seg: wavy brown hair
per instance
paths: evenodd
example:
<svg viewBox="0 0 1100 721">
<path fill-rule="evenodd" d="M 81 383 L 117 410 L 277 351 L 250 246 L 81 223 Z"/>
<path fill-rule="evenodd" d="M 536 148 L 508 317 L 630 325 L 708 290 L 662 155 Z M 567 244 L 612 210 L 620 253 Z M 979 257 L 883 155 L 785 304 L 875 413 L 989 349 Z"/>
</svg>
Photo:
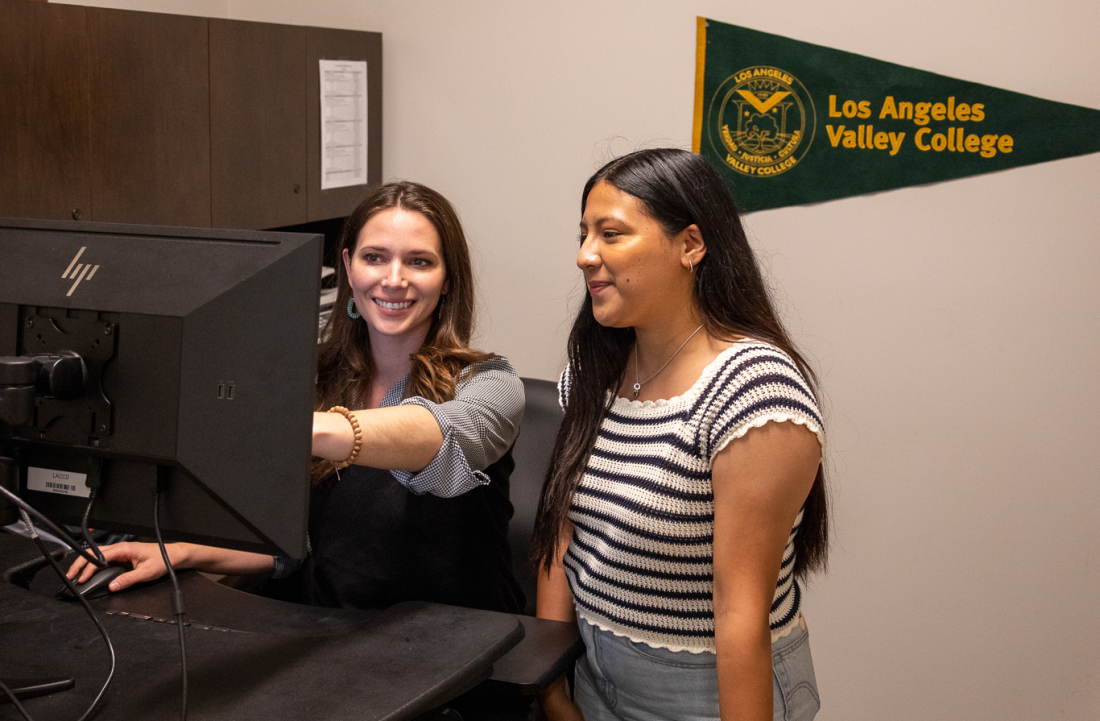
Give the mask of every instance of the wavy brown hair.
<svg viewBox="0 0 1100 721">
<path fill-rule="evenodd" d="M 635 152 L 609 162 L 589 179 L 582 193 L 582 216 L 590 191 L 600 181 L 636 198 L 670 238 L 694 223 L 699 228 L 708 250 L 695 269 L 693 298 L 707 332 L 713 337 L 730 339 L 740 336 L 766 341 L 788 353 L 813 390 L 817 383 L 812 370 L 794 346 L 775 311 L 733 201 L 716 171 L 699 155 L 677 149 L 654 149 Z M 594 319 L 591 296 L 587 293 L 567 341 L 571 380 L 565 414 L 557 435 L 538 510 L 532 543 L 532 557 L 543 572 L 548 571 L 557 551 L 574 493 L 585 470 L 600 427 L 622 381 L 635 339 L 634 328 L 603 327 Z M 803 507 L 805 513 L 794 542 L 796 553 L 794 573 L 800 577 L 825 567 L 828 543 L 827 497 L 823 462 Z"/>
<path fill-rule="evenodd" d="M 378 213 L 396 208 L 419 213 L 429 220 L 440 237 L 448 294 L 441 296 L 425 341 L 411 357 L 412 367 L 406 386 L 406 396 L 420 396 L 437 403 L 453 400 L 459 374 L 465 366 L 496 356 L 469 348 L 474 316 L 474 285 L 468 247 L 463 229 L 453 206 L 439 193 L 419 183 L 400 181 L 382 185 L 369 194 L 346 219 L 337 251 L 338 258 L 342 258 L 346 249 L 353 256 L 362 228 Z M 344 263 L 338 261 L 336 265 L 338 285 L 337 298 L 318 349 L 316 408 L 322 411 L 336 404 L 354 409 L 362 408 L 371 388 L 375 370 L 367 325 L 364 319 L 352 319 L 345 311 L 352 296 Z M 315 485 L 331 474 L 335 467 L 333 462 L 315 459 L 311 471 L 311 480 Z"/>
</svg>

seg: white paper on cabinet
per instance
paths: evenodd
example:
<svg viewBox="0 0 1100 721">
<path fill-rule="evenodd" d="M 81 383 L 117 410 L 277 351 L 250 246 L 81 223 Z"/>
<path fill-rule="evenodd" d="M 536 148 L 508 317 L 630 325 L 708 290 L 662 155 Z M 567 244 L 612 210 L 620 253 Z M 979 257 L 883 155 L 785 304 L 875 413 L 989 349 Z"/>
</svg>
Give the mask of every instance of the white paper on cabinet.
<svg viewBox="0 0 1100 721">
<path fill-rule="evenodd" d="M 321 116 L 321 190 L 367 184 L 368 125 L 367 120 L 367 61 L 338 61 L 321 59 L 319 63 Z"/>
</svg>

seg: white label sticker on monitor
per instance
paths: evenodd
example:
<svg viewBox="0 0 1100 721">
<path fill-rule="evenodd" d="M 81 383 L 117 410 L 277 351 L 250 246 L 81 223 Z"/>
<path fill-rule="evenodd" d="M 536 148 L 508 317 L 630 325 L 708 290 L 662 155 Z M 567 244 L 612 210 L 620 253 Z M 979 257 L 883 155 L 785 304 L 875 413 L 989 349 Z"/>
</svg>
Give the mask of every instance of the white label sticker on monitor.
<svg viewBox="0 0 1100 721">
<path fill-rule="evenodd" d="M 90 490 L 86 484 L 86 474 L 33 467 L 28 467 L 27 488 L 31 490 L 73 496 L 90 497 Z"/>
</svg>

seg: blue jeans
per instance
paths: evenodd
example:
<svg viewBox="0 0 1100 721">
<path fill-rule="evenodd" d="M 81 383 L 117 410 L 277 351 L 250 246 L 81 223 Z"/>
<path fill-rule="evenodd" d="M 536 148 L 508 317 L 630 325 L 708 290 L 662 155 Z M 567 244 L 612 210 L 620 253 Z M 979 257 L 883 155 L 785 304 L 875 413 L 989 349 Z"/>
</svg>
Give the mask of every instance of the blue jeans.
<svg viewBox="0 0 1100 721">
<path fill-rule="evenodd" d="M 676 652 L 636 643 L 577 619 L 587 652 L 576 664 L 575 697 L 587 721 L 656 721 L 668 719 L 691 721 L 719 720 L 719 711 L 716 655 L 709 653 Z M 796 626 L 792 633 L 772 643 L 774 708 L 773 721 L 811 721 L 820 707 L 807 632 Z"/>
</svg>

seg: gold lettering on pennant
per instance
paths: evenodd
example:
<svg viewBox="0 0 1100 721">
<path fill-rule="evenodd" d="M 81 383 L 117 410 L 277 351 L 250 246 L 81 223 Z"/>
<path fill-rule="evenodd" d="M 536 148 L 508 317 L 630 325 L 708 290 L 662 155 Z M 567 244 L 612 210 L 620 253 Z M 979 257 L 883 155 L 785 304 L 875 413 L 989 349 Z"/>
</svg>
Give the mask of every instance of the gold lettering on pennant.
<svg viewBox="0 0 1100 721">
<path fill-rule="evenodd" d="M 899 101 L 894 95 L 885 95 L 878 107 L 877 119 L 886 121 L 909 120 L 920 127 L 913 137 L 914 146 L 922 152 L 974 153 L 983 158 L 991 158 L 1000 153 L 1011 153 L 1014 149 L 1014 139 L 1008 134 L 969 134 L 963 125 L 954 125 L 945 127 L 930 124 L 947 121 L 951 123 L 980 122 L 986 119 L 984 103 L 960 102 L 956 96 L 948 96 L 945 101 Z M 872 123 L 854 125 L 825 125 L 829 142 L 832 148 L 887 150 L 890 156 L 896 156 L 904 146 L 906 132 L 876 130 Z M 831 93 L 828 103 L 828 118 L 869 118 L 872 114 L 871 102 L 846 99 Z"/>
<path fill-rule="evenodd" d="M 743 173 L 750 175 L 753 175 L 756 169 L 755 166 L 751 166 L 740 162 L 738 159 L 731 155 L 727 154 L 726 162 L 736 169 Z"/>
<path fill-rule="evenodd" d="M 869 124 L 856 126 L 854 131 L 843 125 L 836 126 L 826 125 L 826 130 L 831 147 L 857 148 L 877 150 L 889 150 L 890 157 L 896 155 L 902 147 L 906 132 L 898 132 L 875 131 L 874 126 Z"/>
<path fill-rule="evenodd" d="M 890 132 L 889 135 L 891 149 L 889 154 L 892 156 L 896 155 L 900 149 L 905 136 L 905 131 L 897 133 Z"/>
<path fill-rule="evenodd" d="M 888 117 L 892 119 L 897 119 L 898 117 L 897 110 L 893 96 L 886 96 L 878 117 L 880 119 L 884 119 Z"/>
<path fill-rule="evenodd" d="M 894 96 L 888 95 L 883 99 L 877 119 L 912 120 L 916 125 L 926 126 L 932 121 L 969 122 L 980 122 L 985 119 L 984 104 L 979 103 L 971 104 L 964 102 L 956 102 L 955 96 L 949 96 L 946 103 L 940 102 L 921 102 L 897 101 Z M 853 117 L 836 110 L 834 96 L 830 96 L 830 117 Z M 864 104 L 860 103 L 860 117 L 870 117 L 862 114 Z"/>
<path fill-rule="evenodd" d="M 801 139 L 802 135 L 801 131 L 795 131 L 792 135 L 791 139 L 783 149 L 777 154 L 782 157 L 788 155 L 796 149 Z"/>
<path fill-rule="evenodd" d="M 964 127 L 952 127 L 947 128 L 947 133 L 933 133 L 932 128 L 920 128 L 914 136 L 914 145 L 921 151 L 969 153 L 977 153 L 983 158 L 993 158 L 999 153 L 1009 153 L 1013 151 L 1014 140 L 1010 134 L 987 134 L 979 136 L 975 134 L 967 134 Z M 904 136 L 903 132 L 895 139 L 891 133 L 892 156 L 900 147 Z"/>
<path fill-rule="evenodd" d="M 913 119 L 916 124 L 922 126 L 928 125 L 931 119 L 929 113 L 932 107 L 932 103 L 924 102 L 918 102 L 915 107 L 915 116 Z"/>
<path fill-rule="evenodd" d="M 793 81 L 793 77 L 775 68 L 769 67 L 758 67 L 753 70 L 752 73 L 743 79 L 747 79 L 765 77 L 776 79 L 783 83 L 788 85 Z M 739 75 L 739 80 L 742 79 Z"/>
<path fill-rule="evenodd" d="M 780 163 L 772 166 L 764 166 L 759 168 L 758 175 L 765 176 L 776 175 L 786 170 L 794 165 L 798 161 L 793 158 L 788 158 Z"/>
</svg>

